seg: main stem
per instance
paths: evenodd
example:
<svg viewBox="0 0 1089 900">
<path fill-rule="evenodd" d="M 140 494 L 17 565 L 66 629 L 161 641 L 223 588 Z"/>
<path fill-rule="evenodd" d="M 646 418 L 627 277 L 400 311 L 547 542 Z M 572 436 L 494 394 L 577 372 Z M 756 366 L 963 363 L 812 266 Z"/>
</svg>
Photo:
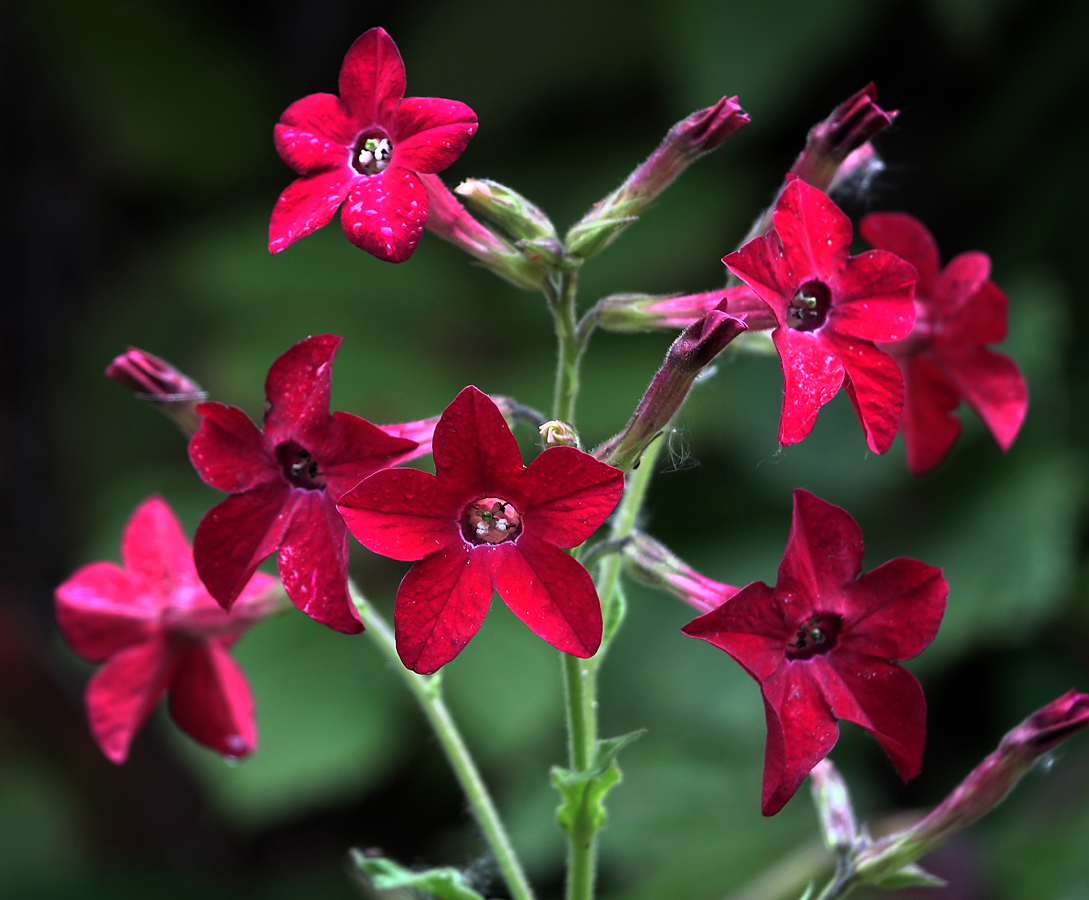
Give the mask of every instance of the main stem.
<svg viewBox="0 0 1089 900">
<path fill-rule="evenodd" d="M 467 747 L 442 697 L 439 676 L 420 676 L 404 667 L 397 653 L 394 635 L 386 621 L 350 581 L 349 588 L 353 602 L 367 626 L 366 632 L 412 692 L 438 738 L 498 864 L 514 900 L 534 900 L 534 895 L 493 802 Z"/>
<path fill-rule="evenodd" d="M 579 388 L 579 366 L 585 346 L 585 337 L 580 335 L 575 311 L 576 273 L 561 273 L 558 286 L 548 291 L 549 300 L 553 310 L 558 346 L 557 370 L 552 417 L 556 420 L 574 424 L 575 404 Z"/>
</svg>

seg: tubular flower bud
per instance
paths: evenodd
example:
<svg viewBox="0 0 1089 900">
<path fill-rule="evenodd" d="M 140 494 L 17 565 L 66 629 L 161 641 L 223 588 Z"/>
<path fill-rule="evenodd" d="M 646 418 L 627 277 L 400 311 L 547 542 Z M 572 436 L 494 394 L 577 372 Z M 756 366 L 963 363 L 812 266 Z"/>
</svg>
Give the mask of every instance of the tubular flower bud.
<svg viewBox="0 0 1089 900">
<path fill-rule="evenodd" d="M 715 105 L 694 113 L 674 125 L 661 144 L 646 161 L 634 170 L 620 187 L 597 204 L 567 234 L 566 244 L 570 253 L 584 259 L 596 254 L 615 238 L 656 197 L 693 162 L 702 155 L 715 149 L 751 119 L 740 107 L 736 97 L 722 97 Z"/>
<path fill-rule="evenodd" d="M 662 544 L 649 536 L 636 531 L 625 544 L 623 550 L 628 572 L 643 583 L 663 590 L 674 595 L 702 613 L 710 612 L 734 596 L 741 589 L 708 578 L 689 566 Z"/>
<path fill-rule="evenodd" d="M 648 445 L 666 426 L 683 403 L 698 375 L 728 343 L 746 329 L 745 323 L 721 311 L 712 310 L 696 323 L 690 326 L 676 339 L 625 429 L 594 452 L 594 456 L 626 471 L 635 465 Z"/>
<path fill-rule="evenodd" d="M 598 303 L 595 313 L 599 325 L 608 331 L 631 332 L 664 329 L 685 328 L 699 321 L 709 311 L 717 309 L 745 322 L 749 330 L 775 327 L 775 319 L 769 307 L 746 284 L 738 287 L 687 295 L 654 295 L 631 293 L 610 295 Z"/>
<path fill-rule="evenodd" d="M 173 420 L 187 436 L 191 436 L 199 429 L 201 418 L 196 411 L 197 404 L 206 399 L 207 395 L 196 382 L 159 357 L 131 345 L 126 352 L 116 357 L 104 371 L 107 376 L 130 390 L 139 398 L 156 404 L 161 411 Z"/>
<path fill-rule="evenodd" d="M 516 239 L 557 238 L 556 231 L 548 217 L 534 204 L 513 190 L 497 182 L 486 179 L 467 179 L 454 189 L 455 193 L 466 200 L 476 211 L 502 227 Z"/>
<path fill-rule="evenodd" d="M 423 175 L 421 180 L 427 192 L 429 207 L 427 229 L 478 259 L 494 272 L 518 287 L 529 290 L 540 290 L 547 279 L 546 270 L 520 253 L 509 243 L 472 217 L 437 176 Z"/>
<path fill-rule="evenodd" d="M 991 754 L 933 811 L 908 831 L 888 836 L 860 853 L 856 860 L 855 867 L 859 881 L 875 881 L 888 872 L 898 869 L 941 845 L 955 832 L 977 820 L 996 806 L 1040 757 L 1077 731 L 1089 725 L 1089 695 L 1071 690 L 1035 712 L 1005 736 L 996 751 Z"/>
</svg>

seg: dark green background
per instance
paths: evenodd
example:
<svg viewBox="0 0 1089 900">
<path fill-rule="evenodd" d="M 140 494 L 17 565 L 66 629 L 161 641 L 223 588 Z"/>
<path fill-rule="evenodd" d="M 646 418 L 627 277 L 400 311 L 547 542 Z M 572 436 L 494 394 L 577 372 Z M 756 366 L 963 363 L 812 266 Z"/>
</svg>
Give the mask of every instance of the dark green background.
<svg viewBox="0 0 1089 900">
<path fill-rule="evenodd" d="M 867 569 L 902 554 L 944 567 L 952 592 L 939 639 L 912 665 L 928 691 L 930 734 L 922 775 L 904 788 L 871 738 L 848 725 L 834 754 L 868 819 L 937 802 L 1025 714 L 1072 686 L 1088 690 L 1083 384 L 1086 123 L 1079 101 L 1089 87 L 1084 51 L 1089 9 L 1078 2 L 872 0 L 552 4 L 247 0 L 11 0 L 0 8 L 3 191 L 0 495 L 0 891 L 22 897 L 351 897 L 345 849 L 380 846 L 403 862 L 465 865 L 487 882 L 489 866 L 443 760 L 404 692 L 364 638 L 341 637 L 295 613 L 260 626 L 236 650 L 257 694 L 261 749 L 235 768 L 194 746 L 160 712 L 136 742 L 126 767 L 111 767 L 87 736 L 80 695 L 90 668 L 67 652 L 52 623 L 51 590 L 80 563 L 116 556 L 119 532 L 135 504 L 161 491 L 191 529 L 219 495 L 198 481 L 175 428 L 100 375 L 107 362 L 131 342 L 173 361 L 220 399 L 259 415 L 267 365 L 296 339 L 327 330 L 346 337 L 335 367 L 334 406 L 382 422 L 437 414 L 467 382 L 544 409 L 550 401 L 554 345 L 543 300 L 502 283 L 429 233 L 406 265 L 382 264 L 346 243 L 336 223 L 274 258 L 265 251 L 269 210 L 292 174 L 272 150 L 271 127 L 287 104 L 312 91 L 334 91 L 341 56 L 359 32 L 380 23 L 396 38 L 407 65 L 409 94 L 462 99 L 478 113 L 481 131 L 444 178 L 489 177 L 517 187 L 566 227 L 649 153 L 674 120 L 736 92 L 754 122 L 685 176 L 582 276 L 583 304 L 615 291 L 704 291 L 723 284 L 721 263 L 788 169 L 810 125 L 871 79 L 900 118 L 877 142 L 889 168 L 867 195 L 840 198 L 850 213 L 904 209 L 928 222 L 945 257 L 983 248 L 1010 300 L 1009 352 L 1025 369 L 1033 399 L 1025 429 L 1007 457 L 967 410 L 964 434 L 944 466 L 919 479 L 907 475 L 899 441 L 884 458 L 868 453 L 846 397 L 836 397 L 804 444 L 778 452 L 775 440 L 781 378 L 773 358 L 731 358 L 693 395 L 649 500 L 646 527 L 707 573 L 733 583 L 773 579 L 789 526 L 790 490 L 802 486 L 852 511 L 868 538 Z M 758 687 L 720 651 L 679 635 L 691 612 L 670 598 L 631 588 L 631 613 L 602 677 L 604 732 L 649 731 L 625 756 L 602 844 L 602 888 L 615 899 L 724 898 L 816 835 L 805 790 L 774 820 L 758 815 L 764 728 Z M 543 896 L 560 892 L 562 845 L 546 771 L 565 756 L 556 654 L 497 604 L 480 634 L 446 671 L 449 694 Z M 955 886 L 932 897 L 1071 900 L 1089 895 L 1089 741 L 1077 737 L 1047 776 L 1032 774 L 1013 800 L 933 861 Z M 579 415 L 584 438 L 594 444 L 622 426 L 668 345 L 668 335 L 596 335 L 591 345 Z M 387 603 L 405 567 L 354 549 L 353 568 L 371 594 Z"/>
</svg>

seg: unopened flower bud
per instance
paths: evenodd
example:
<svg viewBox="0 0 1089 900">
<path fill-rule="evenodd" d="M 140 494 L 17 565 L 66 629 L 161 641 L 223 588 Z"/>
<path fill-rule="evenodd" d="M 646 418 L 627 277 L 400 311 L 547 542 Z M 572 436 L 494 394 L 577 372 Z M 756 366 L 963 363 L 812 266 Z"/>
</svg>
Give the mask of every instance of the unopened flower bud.
<svg viewBox="0 0 1089 900">
<path fill-rule="evenodd" d="M 547 272 L 543 267 L 528 259 L 505 240 L 471 216 L 436 175 L 419 175 L 428 195 L 429 204 L 426 228 L 475 257 L 494 272 L 518 287 L 529 290 L 541 290 L 547 279 Z"/>
<path fill-rule="evenodd" d="M 741 127 L 750 121 L 748 115 L 742 111 L 735 97 L 723 98 L 712 106 L 696 112 L 674 125 L 661 144 L 646 161 L 634 170 L 620 187 L 597 204 L 567 234 L 566 243 L 568 252 L 575 256 L 585 259 L 597 253 L 615 238 L 656 197 L 689 165 L 702 155 L 716 148 Z"/>
<path fill-rule="evenodd" d="M 819 814 L 822 837 L 826 846 L 830 852 L 839 854 L 852 850 L 858 841 L 858 830 L 847 785 L 830 759 L 826 758 L 817 763 L 810 773 L 810 784 L 813 800 Z"/>
<path fill-rule="evenodd" d="M 840 166 L 850 154 L 865 144 L 875 135 L 889 125 L 897 115 L 897 111 L 886 112 L 878 106 L 876 87 L 871 83 L 836 107 L 827 119 L 812 128 L 808 134 L 806 145 L 790 171 L 809 184 L 826 191 L 832 183 Z"/>
<path fill-rule="evenodd" d="M 107 376 L 132 391 L 136 397 L 153 403 L 177 424 L 186 435 L 191 437 L 200 427 L 201 417 L 196 411 L 196 406 L 208 396 L 196 382 L 159 357 L 130 345 L 126 352 L 116 357 L 104 371 Z"/>
<path fill-rule="evenodd" d="M 580 448 L 580 443 L 577 431 L 568 423 L 557 420 L 551 420 L 540 425 L 539 432 L 547 448 L 551 446 L 567 446 Z"/>
<path fill-rule="evenodd" d="M 517 192 L 497 182 L 485 179 L 467 179 L 455 188 L 454 192 L 465 200 L 474 210 L 502 227 L 516 239 L 557 238 L 555 228 L 544 212 Z"/>
<path fill-rule="evenodd" d="M 735 595 L 740 589 L 706 577 L 688 565 L 665 546 L 650 536 L 637 531 L 624 544 L 623 550 L 628 572 L 639 581 L 672 594 L 702 613 L 710 612 Z"/>
<path fill-rule="evenodd" d="M 855 870 L 860 881 L 878 882 L 885 874 L 899 869 L 945 842 L 953 833 L 975 821 L 995 807 L 1039 758 L 1075 732 L 1089 725 L 1089 695 L 1071 690 L 1034 713 L 1002 739 L 997 750 L 988 756 L 940 805 L 908 831 L 890 835 L 861 852 L 856 859 Z"/>
<path fill-rule="evenodd" d="M 593 452 L 597 458 L 626 471 L 636 464 L 647 446 L 666 426 L 683 403 L 698 375 L 746 326 L 742 321 L 718 310 L 712 310 L 704 315 L 699 321 L 685 329 L 672 345 L 662 366 L 655 376 L 625 429 Z"/>
</svg>

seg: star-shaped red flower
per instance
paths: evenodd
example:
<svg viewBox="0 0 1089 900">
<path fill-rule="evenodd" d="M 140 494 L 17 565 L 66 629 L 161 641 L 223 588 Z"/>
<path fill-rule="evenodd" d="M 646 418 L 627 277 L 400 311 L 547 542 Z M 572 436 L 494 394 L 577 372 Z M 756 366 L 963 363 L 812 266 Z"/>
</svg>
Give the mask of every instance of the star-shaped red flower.
<svg viewBox="0 0 1089 900">
<path fill-rule="evenodd" d="M 281 194 L 271 216 L 269 250 L 276 253 L 328 223 L 342 203 L 341 222 L 347 238 L 382 261 L 403 262 L 412 255 L 427 220 L 428 196 L 418 175 L 438 173 L 458 159 L 477 127 L 477 117 L 466 104 L 445 99 L 404 97 L 406 82 L 403 62 L 394 42 L 382 28 L 373 28 L 359 37 L 347 52 L 339 76 L 340 95 L 317 93 L 298 100 L 284 112 L 274 134 L 277 153 L 301 176 Z"/>
<path fill-rule="evenodd" d="M 783 445 L 799 442 L 809 434 L 819 410 L 845 383 L 870 449 L 885 453 L 897 432 L 903 401 L 903 379 L 896 363 L 873 343 L 899 340 L 910 333 L 915 313 L 912 297 L 916 277 L 912 266 L 891 253 L 877 250 L 850 257 L 851 221 L 824 193 L 794 177 L 776 201 L 772 230 L 724 258 L 723 262 L 770 306 L 778 325 L 772 333 L 785 379 L 778 440 Z"/>
<path fill-rule="evenodd" d="M 481 626 L 494 590 L 532 631 L 558 649 L 586 659 L 597 651 L 603 631 L 600 604 L 589 572 L 561 549 L 579 546 L 603 523 L 621 497 L 624 480 L 622 472 L 572 447 L 547 448 L 527 467 L 523 465 L 516 441 L 494 402 L 473 386 L 465 388 L 445 410 L 435 430 L 433 446 L 436 476 L 412 468 L 380 471 L 343 497 L 338 506 L 354 536 L 371 551 L 400 560 L 421 560 L 408 571 L 397 592 L 394 616 L 398 653 L 408 669 L 429 674 L 454 658 Z"/>
<path fill-rule="evenodd" d="M 917 679 L 895 663 L 918 655 L 935 636 L 943 616 L 948 587 L 941 570 L 907 558 L 894 559 L 860 576 L 863 547 L 862 531 L 847 512 L 803 490 L 795 490 L 792 527 L 774 588 L 760 582 L 751 583 L 716 609 L 690 622 L 682 631 L 727 651 L 761 686 L 768 726 L 762 797 L 763 814 L 772 816 L 789 800 L 811 769 L 830 752 L 838 737 L 838 719 L 854 722 L 872 733 L 886 750 L 898 774 L 906 781 L 918 774 L 925 740 L 925 699 Z"/>
<path fill-rule="evenodd" d="M 272 364 L 265 383 L 267 401 L 262 432 L 240 409 L 215 402 L 202 403 L 196 410 L 203 416 L 201 427 L 189 444 L 190 460 L 209 485 L 232 495 L 205 514 L 195 534 L 194 553 L 198 573 L 211 594 L 228 610 L 262 559 L 278 551 L 278 569 L 285 588 L 293 603 L 307 615 L 343 633 L 358 633 L 363 627 L 347 590 L 348 531 L 334 504 L 339 497 L 369 475 L 414 455 L 417 442 L 392 436 L 364 419 L 342 412 L 329 414 L 332 363 L 341 337 L 321 334 L 298 342 Z"/>
<path fill-rule="evenodd" d="M 1007 331 L 1007 298 L 990 279 L 990 259 L 981 252 L 963 252 L 941 269 L 939 252 L 931 233 L 917 219 L 902 213 L 874 213 L 861 221 L 861 234 L 876 247 L 895 253 L 915 266 L 919 279 L 915 292 L 916 324 L 910 336 L 884 348 L 899 362 L 905 381 L 905 407 L 900 427 L 905 439 L 909 469 L 918 475 L 941 463 L 960 433 L 961 423 L 953 413 L 963 398 L 983 420 L 1004 452 L 1012 445 L 1027 413 L 1028 393 L 1024 377 L 1013 359 L 987 349 L 985 345 L 1003 341 Z"/>
<path fill-rule="evenodd" d="M 253 752 L 257 742 L 253 701 L 246 678 L 227 650 L 250 626 L 276 610 L 275 579 L 259 572 L 242 588 L 232 613 L 224 612 L 198 580 L 189 545 L 174 514 L 162 498 L 152 496 L 137 508 L 123 532 L 121 551 L 124 568 L 103 560 L 82 567 L 56 589 L 56 615 L 61 631 L 72 648 L 85 659 L 105 664 L 93 675 L 87 687 L 86 702 L 92 733 L 107 757 L 117 764 L 125 761 L 134 735 L 143 725 L 164 693 L 170 691 L 170 713 L 178 725 L 198 742 L 225 755 L 237 757 Z"/>
</svg>

